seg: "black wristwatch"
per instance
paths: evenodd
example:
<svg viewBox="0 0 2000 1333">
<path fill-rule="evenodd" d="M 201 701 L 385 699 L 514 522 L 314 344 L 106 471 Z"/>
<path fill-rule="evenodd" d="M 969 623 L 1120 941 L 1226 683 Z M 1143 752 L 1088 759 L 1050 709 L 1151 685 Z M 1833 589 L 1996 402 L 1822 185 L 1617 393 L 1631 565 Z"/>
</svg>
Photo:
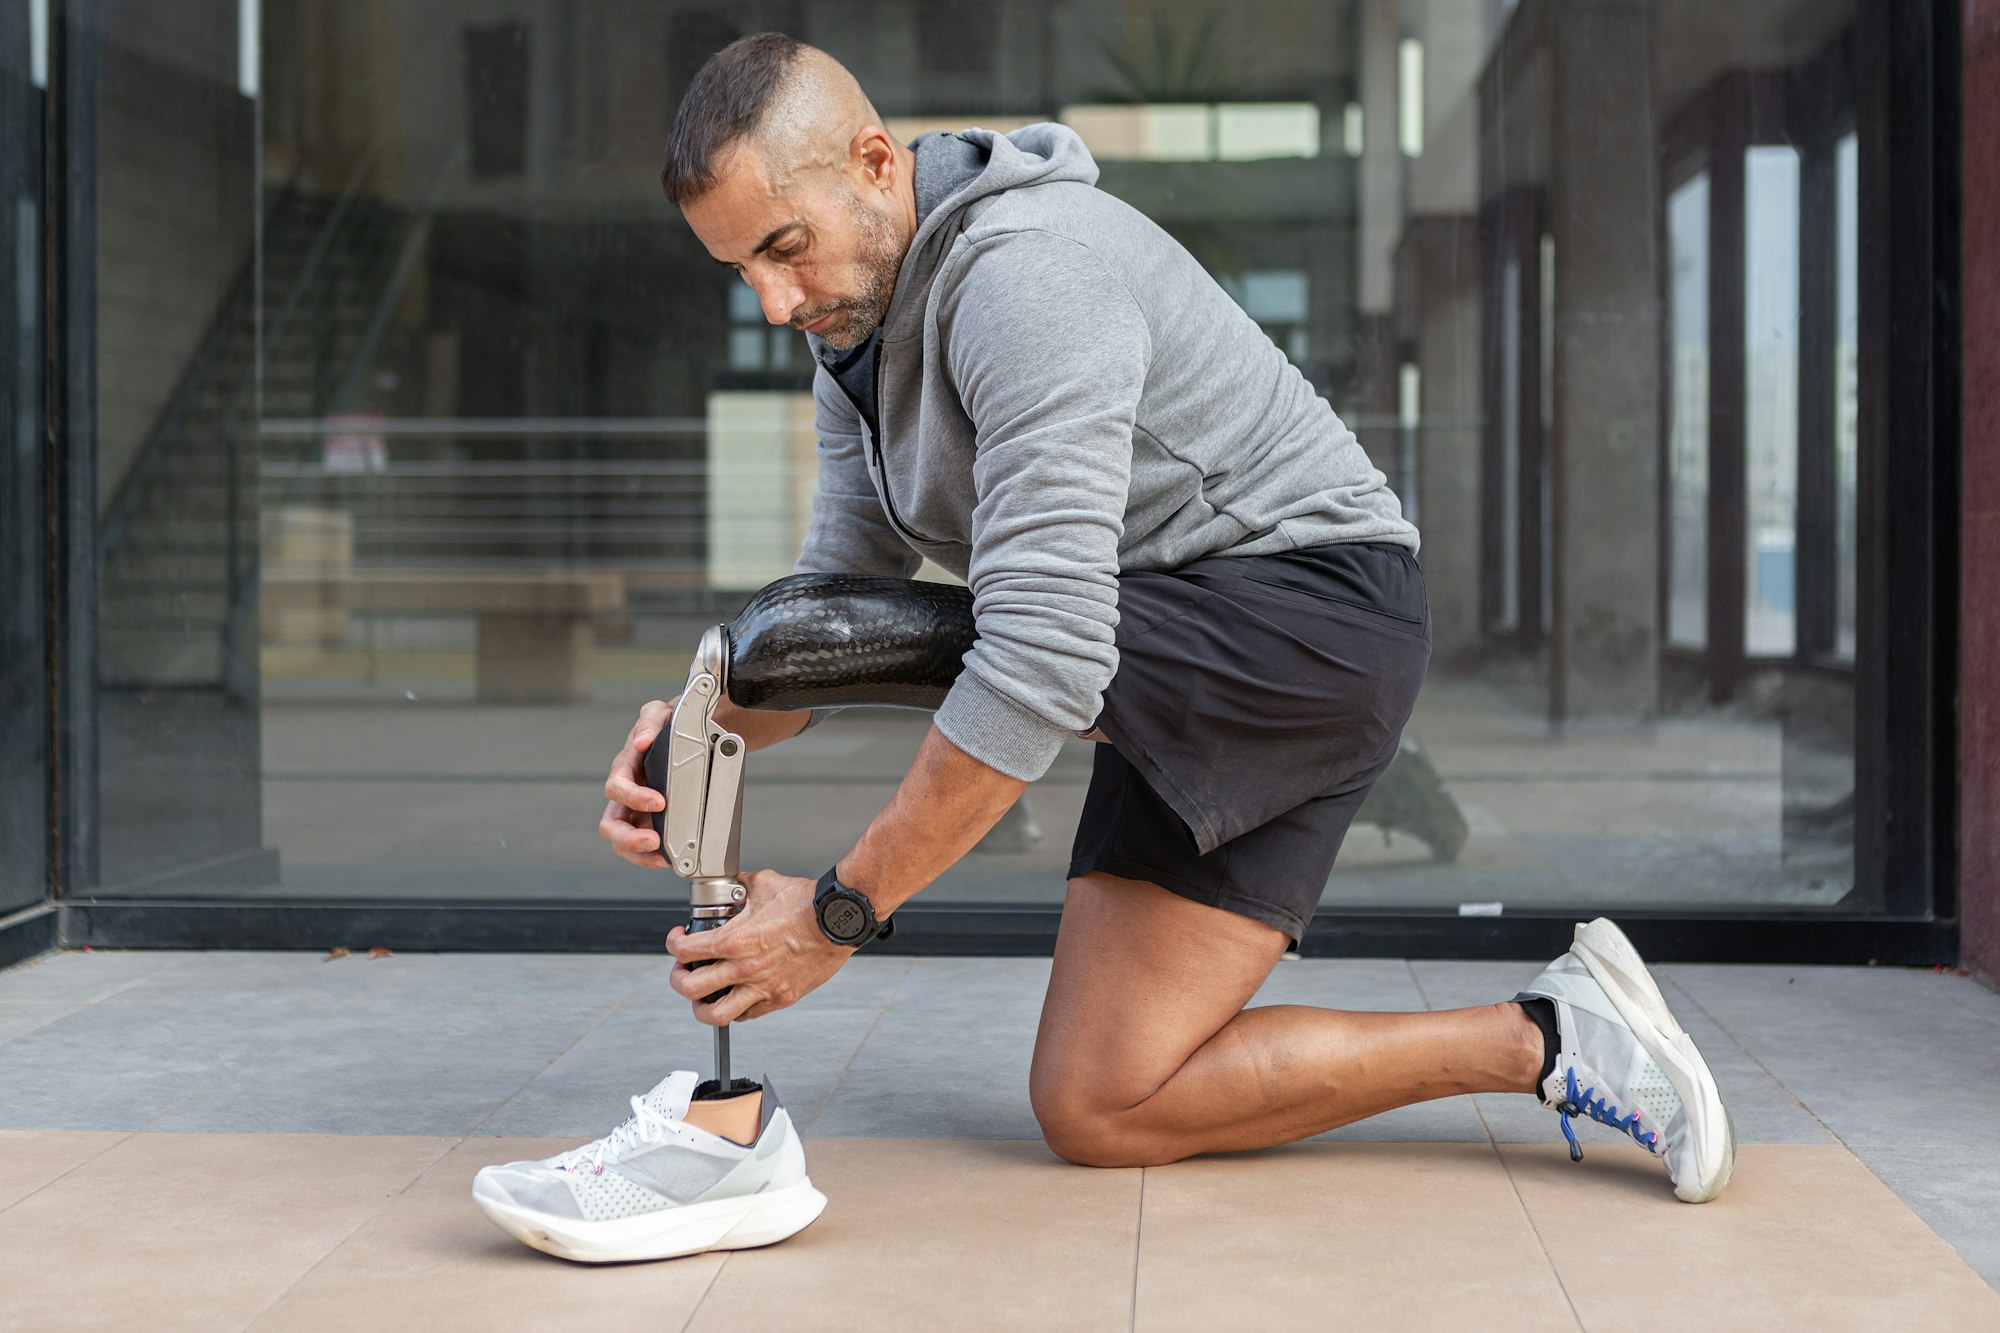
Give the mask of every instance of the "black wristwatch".
<svg viewBox="0 0 2000 1333">
<path fill-rule="evenodd" d="M 838 879 L 836 865 L 820 877 L 815 894 L 814 905 L 817 922 L 823 934 L 834 943 L 856 949 L 874 940 L 890 938 L 894 929 L 893 920 L 878 919 L 867 896 L 842 884 Z"/>
</svg>

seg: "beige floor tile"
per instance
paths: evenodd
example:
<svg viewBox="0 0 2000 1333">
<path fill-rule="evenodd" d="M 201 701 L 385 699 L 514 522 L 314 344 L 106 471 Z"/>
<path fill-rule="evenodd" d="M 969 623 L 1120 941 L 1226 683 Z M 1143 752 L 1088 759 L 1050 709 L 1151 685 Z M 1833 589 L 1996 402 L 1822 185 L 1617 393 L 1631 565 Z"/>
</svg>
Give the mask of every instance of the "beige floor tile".
<svg viewBox="0 0 2000 1333">
<path fill-rule="evenodd" d="M 1919 1325 L 1927 1330 L 2000 1328 L 2000 1296 L 1856 1158 L 1841 1146 L 1741 1146 L 1733 1181 L 1720 1200 L 1694 1208 L 1676 1201 L 1660 1169 L 1642 1155 L 1593 1151 L 1583 1165 L 1572 1165 L 1561 1147 L 1503 1146 L 1499 1149 L 1576 1309 L 1589 1329 L 1901 1329 Z"/>
<path fill-rule="evenodd" d="M 700 1256 L 664 1263 L 598 1266 L 571 1263 L 538 1253 L 502 1233 L 480 1213 L 469 1197 L 473 1174 L 487 1163 L 542 1157 L 574 1145 L 574 1140 L 471 1138 L 455 1148 L 302 1278 L 251 1327 L 285 1333 L 377 1327 L 434 1330 L 554 1329 L 678 1329 L 683 1325 L 722 1264 L 721 1256 Z"/>
<path fill-rule="evenodd" d="M 1141 1185 L 1139 1171 L 1091 1171 L 1061 1164 L 1041 1144 L 1020 1141 L 826 1140 L 808 1142 L 812 1178 L 831 1200 L 820 1222 L 781 1246 L 731 1255 L 691 1323 L 689 1333 L 758 1333 L 762 1330 L 1017 1329 L 1052 1330 L 1127 1329 Z"/>
<path fill-rule="evenodd" d="M 448 1149 L 449 1139 L 283 1135 L 134 1134 L 0 1215 L 0 1329 L 203 1329 L 236 1328 L 270 1303 Z"/>
<path fill-rule="evenodd" d="M 1486 1144 L 1311 1143 L 1260 1154 L 1191 1161 L 1146 1171 L 1137 1290 L 1138 1330 L 1379 1328 L 1556 1329 L 1575 1326 L 1559 1285 L 1493 1150 Z"/>
<path fill-rule="evenodd" d="M 129 1136 L 124 1131 L 0 1130 L 0 1212 L 6 1209 Z"/>
</svg>

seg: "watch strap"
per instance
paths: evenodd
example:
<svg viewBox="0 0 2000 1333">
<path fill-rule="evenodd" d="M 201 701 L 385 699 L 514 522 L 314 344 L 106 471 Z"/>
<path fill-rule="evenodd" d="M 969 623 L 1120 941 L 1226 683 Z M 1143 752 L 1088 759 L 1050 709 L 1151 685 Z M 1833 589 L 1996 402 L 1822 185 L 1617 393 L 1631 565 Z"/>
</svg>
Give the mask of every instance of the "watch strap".
<svg viewBox="0 0 2000 1333">
<path fill-rule="evenodd" d="M 835 943 L 858 949 L 873 941 L 892 937 L 894 929 L 893 919 L 877 917 L 871 903 L 864 894 L 841 883 L 838 878 L 836 866 L 825 872 L 819 879 L 814 898 L 815 919 L 823 934 Z M 865 928 L 855 939 L 843 939 L 827 926 L 828 899 L 837 899 L 862 917 Z"/>
</svg>

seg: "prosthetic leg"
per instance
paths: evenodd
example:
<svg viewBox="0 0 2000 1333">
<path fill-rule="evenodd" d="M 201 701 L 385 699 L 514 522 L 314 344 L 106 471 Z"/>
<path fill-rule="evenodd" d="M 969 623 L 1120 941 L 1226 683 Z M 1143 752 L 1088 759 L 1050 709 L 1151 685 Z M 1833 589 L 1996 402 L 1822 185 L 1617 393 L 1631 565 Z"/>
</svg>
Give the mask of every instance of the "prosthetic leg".
<svg viewBox="0 0 2000 1333">
<path fill-rule="evenodd" d="M 718 626 L 705 631 L 673 717 L 666 747 L 655 745 L 648 757 L 649 778 L 666 793 L 667 809 L 653 819 L 664 851 L 676 873 L 690 881 L 690 934 L 717 929 L 740 910 L 747 891 L 738 880 L 744 740 L 715 723 L 714 714 L 727 689 L 729 661 L 726 627 Z M 712 1092 L 705 1084 L 697 1093 L 717 1097 L 754 1089 L 750 1083 L 738 1090 L 731 1078 L 728 1025 L 715 1028 L 715 1078 Z M 664 787 L 652 773 L 653 760 L 664 749 L 667 767 Z"/>
<path fill-rule="evenodd" d="M 758 593 L 733 622 L 704 631 L 663 745 L 656 742 L 646 757 L 647 782 L 666 796 L 666 810 L 652 818 L 664 854 L 676 873 L 690 881 L 690 934 L 720 928 L 742 908 L 746 890 L 738 881 L 745 742 L 715 721 L 716 710 L 725 697 L 739 707 L 779 712 L 852 705 L 898 706 L 933 710 L 941 704 L 975 638 L 971 592 L 961 587 L 910 580 L 801 574 L 775 582 Z M 728 1025 L 715 1030 L 715 1078 L 695 1092 L 703 1100 L 758 1090 L 755 1082 L 731 1079 Z"/>
</svg>

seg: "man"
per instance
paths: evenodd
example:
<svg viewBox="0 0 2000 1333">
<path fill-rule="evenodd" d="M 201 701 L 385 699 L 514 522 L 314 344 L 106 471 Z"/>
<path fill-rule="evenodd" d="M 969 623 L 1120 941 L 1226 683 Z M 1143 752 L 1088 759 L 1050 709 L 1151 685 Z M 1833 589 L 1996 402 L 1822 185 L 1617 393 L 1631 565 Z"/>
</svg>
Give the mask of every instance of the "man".
<svg viewBox="0 0 2000 1333">
<path fill-rule="evenodd" d="M 971 587 L 979 637 L 897 794 L 820 881 L 766 870 L 746 876 L 746 910 L 719 931 L 670 934 L 674 984 L 706 1024 L 760 1017 L 797 1001 L 854 953 L 821 931 L 814 898 L 845 886 L 883 921 L 972 847 L 1075 733 L 1098 742 L 1030 1077 L 1031 1101 L 1051 1149 L 1074 1163 L 1121 1167 L 1284 1143 L 1416 1101 L 1469 1092 L 1532 1092 L 1561 1111 L 1612 1123 L 1664 1159 L 1680 1197 L 1701 1202 L 1726 1184 L 1733 1149 L 1715 1083 L 1622 935 L 1601 920 L 1516 1000 L 1452 1012 L 1382 1013 L 1244 1006 L 1307 923 L 1355 810 L 1394 754 L 1429 658 L 1429 622 L 1414 529 L 1352 435 L 1260 330 L 1169 235 L 1094 185 L 1096 169 L 1077 137 L 1059 125 L 893 139 L 851 75 L 826 54 L 774 33 L 740 40 L 709 60 L 684 98 L 668 147 L 662 185 L 709 252 L 754 289 L 770 322 L 804 330 L 816 357 L 820 481 L 798 571 L 908 576 L 927 555 Z M 670 702 L 647 704 L 610 772 L 601 833 L 628 862 L 663 869 L 642 760 L 672 713 Z M 717 718 L 759 749 L 798 733 L 809 718 L 726 709 Z"/>
</svg>

